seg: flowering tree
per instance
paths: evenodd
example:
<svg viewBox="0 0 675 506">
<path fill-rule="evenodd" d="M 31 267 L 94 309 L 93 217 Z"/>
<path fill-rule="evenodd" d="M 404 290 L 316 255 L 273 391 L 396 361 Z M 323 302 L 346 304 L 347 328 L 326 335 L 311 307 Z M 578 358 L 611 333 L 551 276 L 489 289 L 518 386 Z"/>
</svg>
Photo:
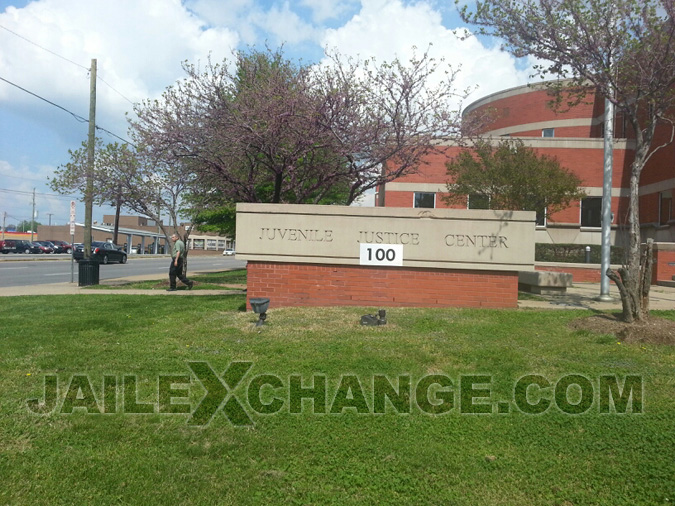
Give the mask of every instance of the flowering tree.
<svg viewBox="0 0 675 506">
<path fill-rule="evenodd" d="M 399 61 L 377 65 L 374 61 L 351 60 L 332 53 L 325 65 L 315 66 L 300 65 L 287 60 L 281 51 L 236 52 L 233 60 L 215 64 L 208 62 L 204 69 L 185 62 L 186 78 L 167 89 L 160 100 L 143 102 L 136 107 L 137 120 L 131 121 L 131 136 L 153 156 L 169 164 L 179 163 L 194 173 L 206 192 L 223 203 L 250 202 L 319 203 L 349 204 L 368 190 L 418 169 L 424 158 L 440 140 L 456 137 L 459 130 L 458 106 L 453 86 L 454 72 L 440 73 L 442 62 L 436 62 L 426 54 L 405 65 Z M 431 85 L 432 77 L 442 74 L 435 85 Z"/>
<path fill-rule="evenodd" d="M 113 204 L 117 208 L 113 242 L 117 242 L 118 219 L 121 206 L 156 221 L 168 244 L 169 238 L 180 222 L 180 216 L 189 216 L 190 212 L 183 207 L 182 194 L 196 191 L 193 186 L 194 176 L 181 165 L 172 166 L 155 158 L 147 151 L 141 148 L 134 149 L 125 144 L 112 143 L 104 145 L 97 137 L 94 173 L 95 202 L 99 204 Z M 87 168 L 87 145 L 85 141 L 82 148 L 69 152 L 71 161 L 59 167 L 50 183 L 51 188 L 60 193 L 84 192 Z M 162 213 L 169 214 L 169 224 L 164 224 L 160 218 Z M 188 229 L 182 238 L 186 242 L 190 232 Z"/>
</svg>

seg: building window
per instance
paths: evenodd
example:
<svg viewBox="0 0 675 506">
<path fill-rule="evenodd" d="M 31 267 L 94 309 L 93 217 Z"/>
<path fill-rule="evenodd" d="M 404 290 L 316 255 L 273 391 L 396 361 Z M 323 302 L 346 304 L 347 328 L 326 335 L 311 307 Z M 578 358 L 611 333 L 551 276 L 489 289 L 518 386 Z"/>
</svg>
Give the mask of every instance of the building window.
<svg viewBox="0 0 675 506">
<path fill-rule="evenodd" d="M 602 197 L 589 197 L 581 199 L 581 227 L 601 227 L 602 203 Z"/>
<path fill-rule="evenodd" d="M 536 226 L 539 227 L 546 227 L 546 208 L 542 209 L 544 210 L 540 210 L 536 211 Z"/>
<path fill-rule="evenodd" d="M 427 192 L 415 192 L 414 197 L 414 208 L 435 208 L 435 193 Z"/>
<path fill-rule="evenodd" d="M 554 137 L 555 128 L 546 128 L 544 129 L 542 129 L 542 137 Z"/>
<path fill-rule="evenodd" d="M 488 196 L 481 194 L 470 194 L 468 198 L 468 206 L 467 204 L 468 209 L 484 209 L 482 210 L 490 209 L 490 200 Z"/>
<path fill-rule="evenodd" d="M 660 192 L 659 197 L 659 225 L 667 225 L 670 220 L 672 216 L 672 191 L 666 191 L 664 192 Z"/>
</svg>

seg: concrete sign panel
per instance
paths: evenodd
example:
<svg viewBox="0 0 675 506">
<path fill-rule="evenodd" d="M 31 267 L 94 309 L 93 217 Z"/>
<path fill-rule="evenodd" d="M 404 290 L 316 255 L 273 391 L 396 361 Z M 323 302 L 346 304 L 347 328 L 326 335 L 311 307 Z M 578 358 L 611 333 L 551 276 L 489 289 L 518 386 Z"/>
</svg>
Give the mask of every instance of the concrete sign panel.
<svg viewBox="0 0 675 506">
<path fill-rule="evenodd" d="M 354 265 L 368 265 L 460 269 L 477 269 L 511 271 L 534 269 L 535 212 L 525 211 L 462 210 L 450 209 L 372 208 L 337 206 L 266 204 L 237 204 L 237 258 L 254 261 Z"/>
</svg>

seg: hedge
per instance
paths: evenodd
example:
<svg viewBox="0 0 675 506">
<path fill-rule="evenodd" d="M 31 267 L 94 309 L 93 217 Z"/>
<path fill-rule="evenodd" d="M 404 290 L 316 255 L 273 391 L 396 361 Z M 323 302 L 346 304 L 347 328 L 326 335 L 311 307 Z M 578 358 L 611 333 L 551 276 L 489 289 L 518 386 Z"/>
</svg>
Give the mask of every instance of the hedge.
<svg viewBox="0 0 675 506">
<path fill-rule="evenodd" d="M 586 245 L 572 244 L 553 244 L 537 243 L 535 246 L 535 261 L 546 262 L 581 263 L 586 263 Z M 623 247 L 612 246 L 610 252 L 610 263 L 615 264 L 622 264 L 625 260 Z M 590 245 L 590 263 L 601 264 L 601 245 Z"/>
</svg>

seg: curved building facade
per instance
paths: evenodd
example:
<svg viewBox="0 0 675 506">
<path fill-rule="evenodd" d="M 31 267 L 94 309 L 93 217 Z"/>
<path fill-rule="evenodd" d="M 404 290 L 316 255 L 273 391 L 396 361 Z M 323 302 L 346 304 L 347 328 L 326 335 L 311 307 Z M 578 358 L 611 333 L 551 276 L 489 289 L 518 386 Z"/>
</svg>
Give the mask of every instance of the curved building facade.
<svg viewBox="0 0 675 506">
<path fill-rule="evenodd" d="M 604 159 L 604 100 L 599 94 L 588 93 L 582 102 L 563 111 L 551 108 L 551 96 L 544 85 L 516 87 L 487 96 L 469 105 L 464 112 L 464 118 L 480 117 L 489 119 L 481 130 L 481 135 L 495 139 L 506 136 L 518 138 L 538 153 L 556 157 L 562 165 L 579 176 L 587 197 L 537 223 L 536 242 L 552 243 L 601 244 L 600 226 Z M 675 215 L 672 204 L 675 187 L 675 147 L 671 144 L 653 155 L 642 173 L 640 189 L 640 216 L 644 238 L 651 237 L 660 242 L 675 242 Z M 460 152 L 461 148 L 454 145 L 442 146 L 441 152 L 428 158 L 417 174 L 404 177 L 386 185 L 384 202 L 386 206 L 418 207 L 449 207 L 443 200 L 448 180 L 445 163 Z M 612 240 L 615 245 L 623 243 L 629 192 L 629 175 L 634 153 L 633 136 L 621 114 L 615 118 L 612 193 Z M 665 127 L 657 132 L 655 145 L 665 143 L 670 137 L 670 129 Z M 467 197 L 466 206 L 470 208 L 479 201 Z"/>
</svg>

